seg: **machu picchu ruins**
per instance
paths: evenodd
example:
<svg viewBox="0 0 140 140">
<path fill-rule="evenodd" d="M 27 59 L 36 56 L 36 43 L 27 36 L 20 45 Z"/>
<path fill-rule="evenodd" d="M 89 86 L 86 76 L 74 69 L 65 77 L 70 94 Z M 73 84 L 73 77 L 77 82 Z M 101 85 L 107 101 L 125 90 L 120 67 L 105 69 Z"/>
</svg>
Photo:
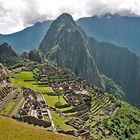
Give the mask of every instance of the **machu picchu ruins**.
<svg viewBox="0 0 140 140">
<path fill-rule="evenodd" d="M 57 68 L 52 65 L 48 64 L 30 64 L 25 67 L 23 67 L 12 72 L 12 77 L 11 74 L 0 72 L 4 76 L 1 79 L 1 85 L 4 85 L 1 87 L 0 102 L 0 108 L 1 114 L 7 115 L 19 121 L 28 123 L 37 126 L 44 127 L 44 129 L 64 134 L 82 137 L 88 139 L 92 139 L 95 132 L 100 133 L 107 137 L 108 133 L 104 131 L 101 122 L 102 116 L 105 117 L 113 116 L 119 107 L 114 104 L 114 100 L 111 94 L 106 93 L 102 90 L 90 84 L 85 80 L 75 76 L 70 70 L 66 69 Z M 54 120 L 54 117 L 58 118 L 63 122 L 62 127 L 61 124 L 57 125 L 56 120 Z M 6 109 L 8 105 L 12 105 L 10 109 Z M 27 78 L 22 77 L 24 74 L 28 75 Z M 13 83 L 9 83 L 10 80 Z M 41 90 L 45 88 L 46 90 Z M 3 68 L 1 65 L 1 69 Z"/>
</svg>

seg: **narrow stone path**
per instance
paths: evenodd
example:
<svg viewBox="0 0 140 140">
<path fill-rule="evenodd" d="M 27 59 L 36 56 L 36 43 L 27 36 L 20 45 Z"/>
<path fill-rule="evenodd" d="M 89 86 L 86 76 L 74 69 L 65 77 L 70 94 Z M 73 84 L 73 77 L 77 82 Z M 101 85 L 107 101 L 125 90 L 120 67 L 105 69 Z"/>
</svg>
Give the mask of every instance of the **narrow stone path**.
<svg viewBox="0 0 140 140">
<path fill-rule="evenodd" d="M 54 123 L 52 119 L 52 117 L 49 109 L 47 109 L 48 114 L 51 124 L 53 132 L 57 131 L 56 130 Z"/>
</svg>

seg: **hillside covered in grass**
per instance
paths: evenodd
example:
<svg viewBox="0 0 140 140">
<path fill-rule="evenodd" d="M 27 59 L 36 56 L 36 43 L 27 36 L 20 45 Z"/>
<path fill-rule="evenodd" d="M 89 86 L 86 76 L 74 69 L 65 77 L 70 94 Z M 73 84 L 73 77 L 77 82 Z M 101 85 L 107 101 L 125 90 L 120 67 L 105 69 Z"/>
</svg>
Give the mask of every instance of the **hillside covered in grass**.
<svg viewBox="0 0 140 140">
<path fill-rule="evenodd" d="M 17 121 L 7 117 L 1 116 L 0 117 L 0 140 L 77 140 L 78 138 L 71 137 L 59 135 L 52 132 L 49 132 L 39 128 L 34 127 L 30 125 L 23 123 L 21 123 Z"/>
</svg>

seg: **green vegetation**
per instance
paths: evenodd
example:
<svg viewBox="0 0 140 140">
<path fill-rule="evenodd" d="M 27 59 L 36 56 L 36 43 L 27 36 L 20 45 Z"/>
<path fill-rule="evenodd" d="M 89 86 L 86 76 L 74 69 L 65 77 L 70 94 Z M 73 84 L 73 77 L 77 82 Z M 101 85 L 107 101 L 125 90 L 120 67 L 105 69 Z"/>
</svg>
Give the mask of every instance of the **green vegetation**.
<svg viewBox="0 0 140 140">
<path fill-rule="evenodd" d="M 46 59 L 44 55 L 40 50 L 36 49 L 32 50 L 28 53 L 28 59 L 31 59 L 29 60 L 34 61 L 39 63 L 43 63 L 47 60 Z"/>
<path fill-rule="evenodd" d="M 45 115 L 44 117 L 45 121 L 50 121 L 48 115 Z"/>
<path fill-rule="evenodd" d="M 62 93 L 61 89 L 57 89 L 55 92 L 55 93 L 58 97 L 58 103 L 62 103 L 60 101 L 60 96 L 61 98 Z"/>
<path fill-rule="evenodd" d="M 44 97 L 49 107 L 51 107 L 55 108 L 55 104 L 56 104 L 58 100 L 58 96 L 53 96 L 45 94 L 43 94 Z M 62 105 L 68 104 L 65 99 L 64 99 L 62 95 L 60 97 L 61 106 Z"/>
<path fill-rule="evenodd" d="M 110 79 L 104 75 L 102 73 L 102 83 L 104 87 L 107 92 L 112 94 L 118 98 L 124 98 L 125 94 L 122 88 L 111 79 Z"/>
<path fill-rule="evenodd" d="M 78 138 L 62 136 L 63 135 L 58 135 L 52 132 L 48 132 L 42 129 L 36 128 L 38 127 L 33 127 L 30 125 L 23 123 L 18 122 L 12 119 L 6 117 L 0 116 L 0 140 L 74 140 L 78 139 Z"/>
<path fill-rule="evenodd" d="M 122 106 L 118 109 L 118 110 L 115 116 L 114 117 L 110 117 L 104 120 L 104 124 L 105 128 L 107 128 L 111 133 L 113 135 L 119 139 L 122 140 L 126 139 L 133 140 L 138 140 L 140 137 L 140 111 L 136 108 L 135 108 L 128 104 L 122 101 L 119 101 L 119 100 L 115 102 L 119 103 L 118 102 L 120 103 L 118 104 Z"/>
<path fill-rule="evenodd" d="M 13 50 L 11 46 L 6 43 L 4 43 L 0 45 L 0 53 L 1 59 L 0 57 L 0 62 L 7 66 L 9 69 L 13 69 L 19 67 L 20 67 L 26 64 L 25 60 L 20 58 L 21 57 L 17 56 L 16 52 Z"/>
<path fill-rule="evenodd" d="M 32 72 L 27 71 L 23 71 L 25 72 L 22 72 L 18 74 L 15 75 L 15 78 L 25 81 L 24 80 L 30 81 L 34 81 L 33 75 L 34 76 Z"/>
<path fill-rule="evenodd" d="M 112 95 L 107 93 L 103 93 L 98 90 L 97 91 L 95 90 L 91 95 L 91 106 L 90 113 L 91 111 L 91 116 L 88 120 L 85 125 L 89 126 L 93 129 L 90 129 L 90 135 L 94 137 L 95 139 L 112 140 L 118 139 L 121 140 L 139 140 L 140 136 L 140 110 L 123 101 L 116 98 Z"/>
<path fill-rule="evenodd" d="M 90 95 L 90 99 L 85 103 L 87 103 L 89 108 L 90 108 L 90 116 L 88 120 L 81 126 L 79 125 L 81 127 L 90 131 L 90 135 L 96 139 L 111 140 L 119 139 L 120 140 L 128 139 L 129 140 L 136 140 L 140 138 L 140 112 L 139 110 L 124 102 L 120 100 L 119 100 L 112 95 L 104 92 L 103 90 L 96 88 L 93 91 L 92 86 L 90 90 L 89 88 Z M 51 92 L 53 91 L 46 85 L 41 86 L 36 77 L 35 76 L 35 74 L 37 78 L 39 73 L 38 69 L 35 69 L 33 73 L 28 71 L 22 72 L 14 75 L 11 79 L 11 81 L 15 87 L 26 87 L 31 89 L 35 91 L 42 92 L 48 106 L 64 113 L 66 111 L 71 110 L 74 108 L 69 104 L 67 102 L 62 95 L 62 91 L 60 89 L 56 90 L 55 94 Z M 52 118 L 56 128 L 61 129 L 65 131 L 73 129 L 75 130 L 74 128 L 70 126 L 65 124 L 65 121 L 67 121 L 72 118 L 70 116 L 80 112 L 76 112 L 66 113 L 68 117 L 59 116 L 59 115 L 53 112 L 51 112 Z M 110 80 L 108 84 L 108 88 L 112 89 L 112 92 L 118 97 L 119 95 L 123 95 L 119 86 L 114 85 L 112 81 Z M 78 118 L 73 116 L 72 119 L 74 122 L 74 126 L 77 122 L 77 124 L 81 124 L 82 123 L 80 119 L 81 118 Z M 9 103 L 9 105 L 3 110 L 3 114 L 6 114 L 11 107 L 13 103 Z M 12 113 L 16 114 L 17 111 L 19 107 L 22 103 L 22 100 L 17 106 L 12 112 Z M 44 120 L 49 121 L 48 115 L 47 117 L 46 115 Z M 120 92 L 116 92 L 119 91 L 120 89 Z M 107 81 L 109 80 L 108 78 Z"/>
</svg>

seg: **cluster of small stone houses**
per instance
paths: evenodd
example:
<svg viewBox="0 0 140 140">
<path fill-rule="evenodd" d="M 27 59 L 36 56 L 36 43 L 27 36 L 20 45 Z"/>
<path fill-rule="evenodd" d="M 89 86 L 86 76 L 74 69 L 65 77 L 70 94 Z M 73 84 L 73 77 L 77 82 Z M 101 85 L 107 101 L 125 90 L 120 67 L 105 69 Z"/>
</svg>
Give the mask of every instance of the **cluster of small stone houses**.
<svg viewBox="0 0 140 140">
<path fill-rule="evenodd" d="M 25 101 L 20 110 L 19 111 L 19 116 L 16 118 L 22 121 L 24 121 L 35 125 L 44 126 L 45 128 L 51 126 L 51 125 L 50 121 L 46 121 L 44 118 L 45 115 L 48 115 L 47 108 L 47 106 L 44 99 L 43 100 L 43 96 L 39 93 L 37 93 L 33 91 L 32 90 L 27 88 L 23 88 L 23 94 Z"/>
</svg>

